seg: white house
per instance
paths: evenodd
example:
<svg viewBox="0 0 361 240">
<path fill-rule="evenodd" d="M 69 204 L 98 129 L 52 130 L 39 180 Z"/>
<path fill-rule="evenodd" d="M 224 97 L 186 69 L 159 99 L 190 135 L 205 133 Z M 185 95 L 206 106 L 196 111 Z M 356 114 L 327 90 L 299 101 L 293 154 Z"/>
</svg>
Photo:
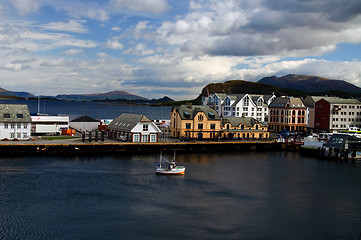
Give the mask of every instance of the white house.
<svg viewBox="0 0 361 240">
<path fill-rule="evenodd" d="M 111 138 L 120 140 L 124 141 L 135 142 L 158 142 L 159 136 L 161 131 L 152 120 L 144 115 L 139 114 L 123 113 L 116 118 L 107 126 L 108 130 L 108 137 Z"/>
<path fill-rule="evenodd" d="M 22 140 L 28 140 L 31 135 L 31 117 L 27 105 L 23 104 L 0 104 L 0 139 L 7 139 L 11 140 L 15 139 Z"/>
<path fill-rule="evenodd" d="M 245 117 L 252 117 L 258 120 L 258 121 L 265 122 L 268 120 L 268 108 L 269 104 L 277 97 L 274 95 L 270 95 L 250 94 L 240 94 L 237 101 L 232 105 L 232 108 L 233 116 L 238 117 L 244 116 Z"/>
<path fill-rule="evenodd" d="M 276 97 L 273 93 L 272 95 L 252 94 L 237 94 L 229 95 L 222 93 L 214 93 L 206 97 L 202 97 L 202 105 L 208 105 L 214 108 L 220 116 L 229 117 L 252 117 L 258 120 L 263 122 L 267 121 L 268 117 L 268 106 Z"/>
</svg>

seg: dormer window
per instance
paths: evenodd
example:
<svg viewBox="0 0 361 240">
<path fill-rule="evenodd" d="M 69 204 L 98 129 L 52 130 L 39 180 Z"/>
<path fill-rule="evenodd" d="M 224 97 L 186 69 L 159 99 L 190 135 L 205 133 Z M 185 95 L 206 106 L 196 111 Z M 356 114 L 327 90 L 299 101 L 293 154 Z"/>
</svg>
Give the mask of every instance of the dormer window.
<svg viewBox="0 0 361 240">
<path fill-rule="evenodd" d="M 3 117 L 4 115 L 4 118 L 10 118 L 10 114 L 8 113 L 4 113 Z"/>
<path fill-rule="evenodd" d="M 23 114 L 17 114 L 17 118 L 23 118 Z"/>
</svg>

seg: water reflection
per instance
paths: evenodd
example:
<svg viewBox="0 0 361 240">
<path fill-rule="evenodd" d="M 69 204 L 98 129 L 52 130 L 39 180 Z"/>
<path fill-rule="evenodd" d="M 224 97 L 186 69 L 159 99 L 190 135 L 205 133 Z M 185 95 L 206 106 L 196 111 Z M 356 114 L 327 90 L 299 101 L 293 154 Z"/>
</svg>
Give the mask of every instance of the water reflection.
<svg viewBox="0 0 361 240">
<path fill-rule="evenodd" d="M 361 193 L 359 189 L 361 185 L 361 164 L 323 162 L 291 153 L 253 153 L 193 154 L 176 154 L 177 163 L 186 165 L 187 169 L 185 176 L 156 176 L 154 164 L 158 164 L 159 155 L 122 155 L 98 157 L 50 158 L 23 158 L 1 159 L 0 164 L 0 225 L 0 237 L 6 239 L 193 239 L 334 239 L 342 235 L 346 239 L 357 239 L 361 224 Z"/>
</svg>

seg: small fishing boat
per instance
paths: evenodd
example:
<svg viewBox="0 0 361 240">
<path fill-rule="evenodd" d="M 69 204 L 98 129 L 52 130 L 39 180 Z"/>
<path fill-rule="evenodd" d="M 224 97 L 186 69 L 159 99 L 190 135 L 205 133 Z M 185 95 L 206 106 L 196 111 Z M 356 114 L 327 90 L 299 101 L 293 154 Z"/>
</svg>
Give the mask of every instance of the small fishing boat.
<svg viewBox="0 0 361 240">
<path fill-rule="evenodd" d="M 181 175 L 185 174 L 185 169 L 187 169 L 183 166 L 177 166 L 175 160 L 175 152 L 173 159 L 170 161 L 169 161 L 161 155 L 163 154 L 161 153 L 160 152 L 159 165 L 156 165 L 156 174 L 167 175 Z M 168 162 L 168 168 L 164 168 L 162 165 L 162 161 L 165 161 L 167 164 Z"/>
</svg>

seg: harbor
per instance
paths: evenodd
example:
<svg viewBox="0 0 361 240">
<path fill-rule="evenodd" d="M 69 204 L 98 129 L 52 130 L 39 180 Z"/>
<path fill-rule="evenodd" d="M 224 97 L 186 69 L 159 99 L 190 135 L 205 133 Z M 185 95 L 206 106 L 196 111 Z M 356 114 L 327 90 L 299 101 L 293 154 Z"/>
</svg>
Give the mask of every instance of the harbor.
<svg viewBox="0 0 361 240">
<path fill-rule="evenodd" d="M 273 141 L 235 141 L 213 142 L 209 141 L 199 142 L 175 142 L 175 141 L 151 143 L 127 143 L 108 140 L 101 142 L 102 141 L 84 142 L 78 139 L 74 140 L 65 139 L 67 140 L 40 140 L 24 142 L 0 142 L 0 154 L 3 156 L 17 156 L 56 155 L 60 156 L 69 155 L 117 154 L 140 154 L 159 153 L 160 151 L 169 152 L 176 151 L 180 153 L 235 152 L 280 150 L 283 146 Z"/>
</svg>

